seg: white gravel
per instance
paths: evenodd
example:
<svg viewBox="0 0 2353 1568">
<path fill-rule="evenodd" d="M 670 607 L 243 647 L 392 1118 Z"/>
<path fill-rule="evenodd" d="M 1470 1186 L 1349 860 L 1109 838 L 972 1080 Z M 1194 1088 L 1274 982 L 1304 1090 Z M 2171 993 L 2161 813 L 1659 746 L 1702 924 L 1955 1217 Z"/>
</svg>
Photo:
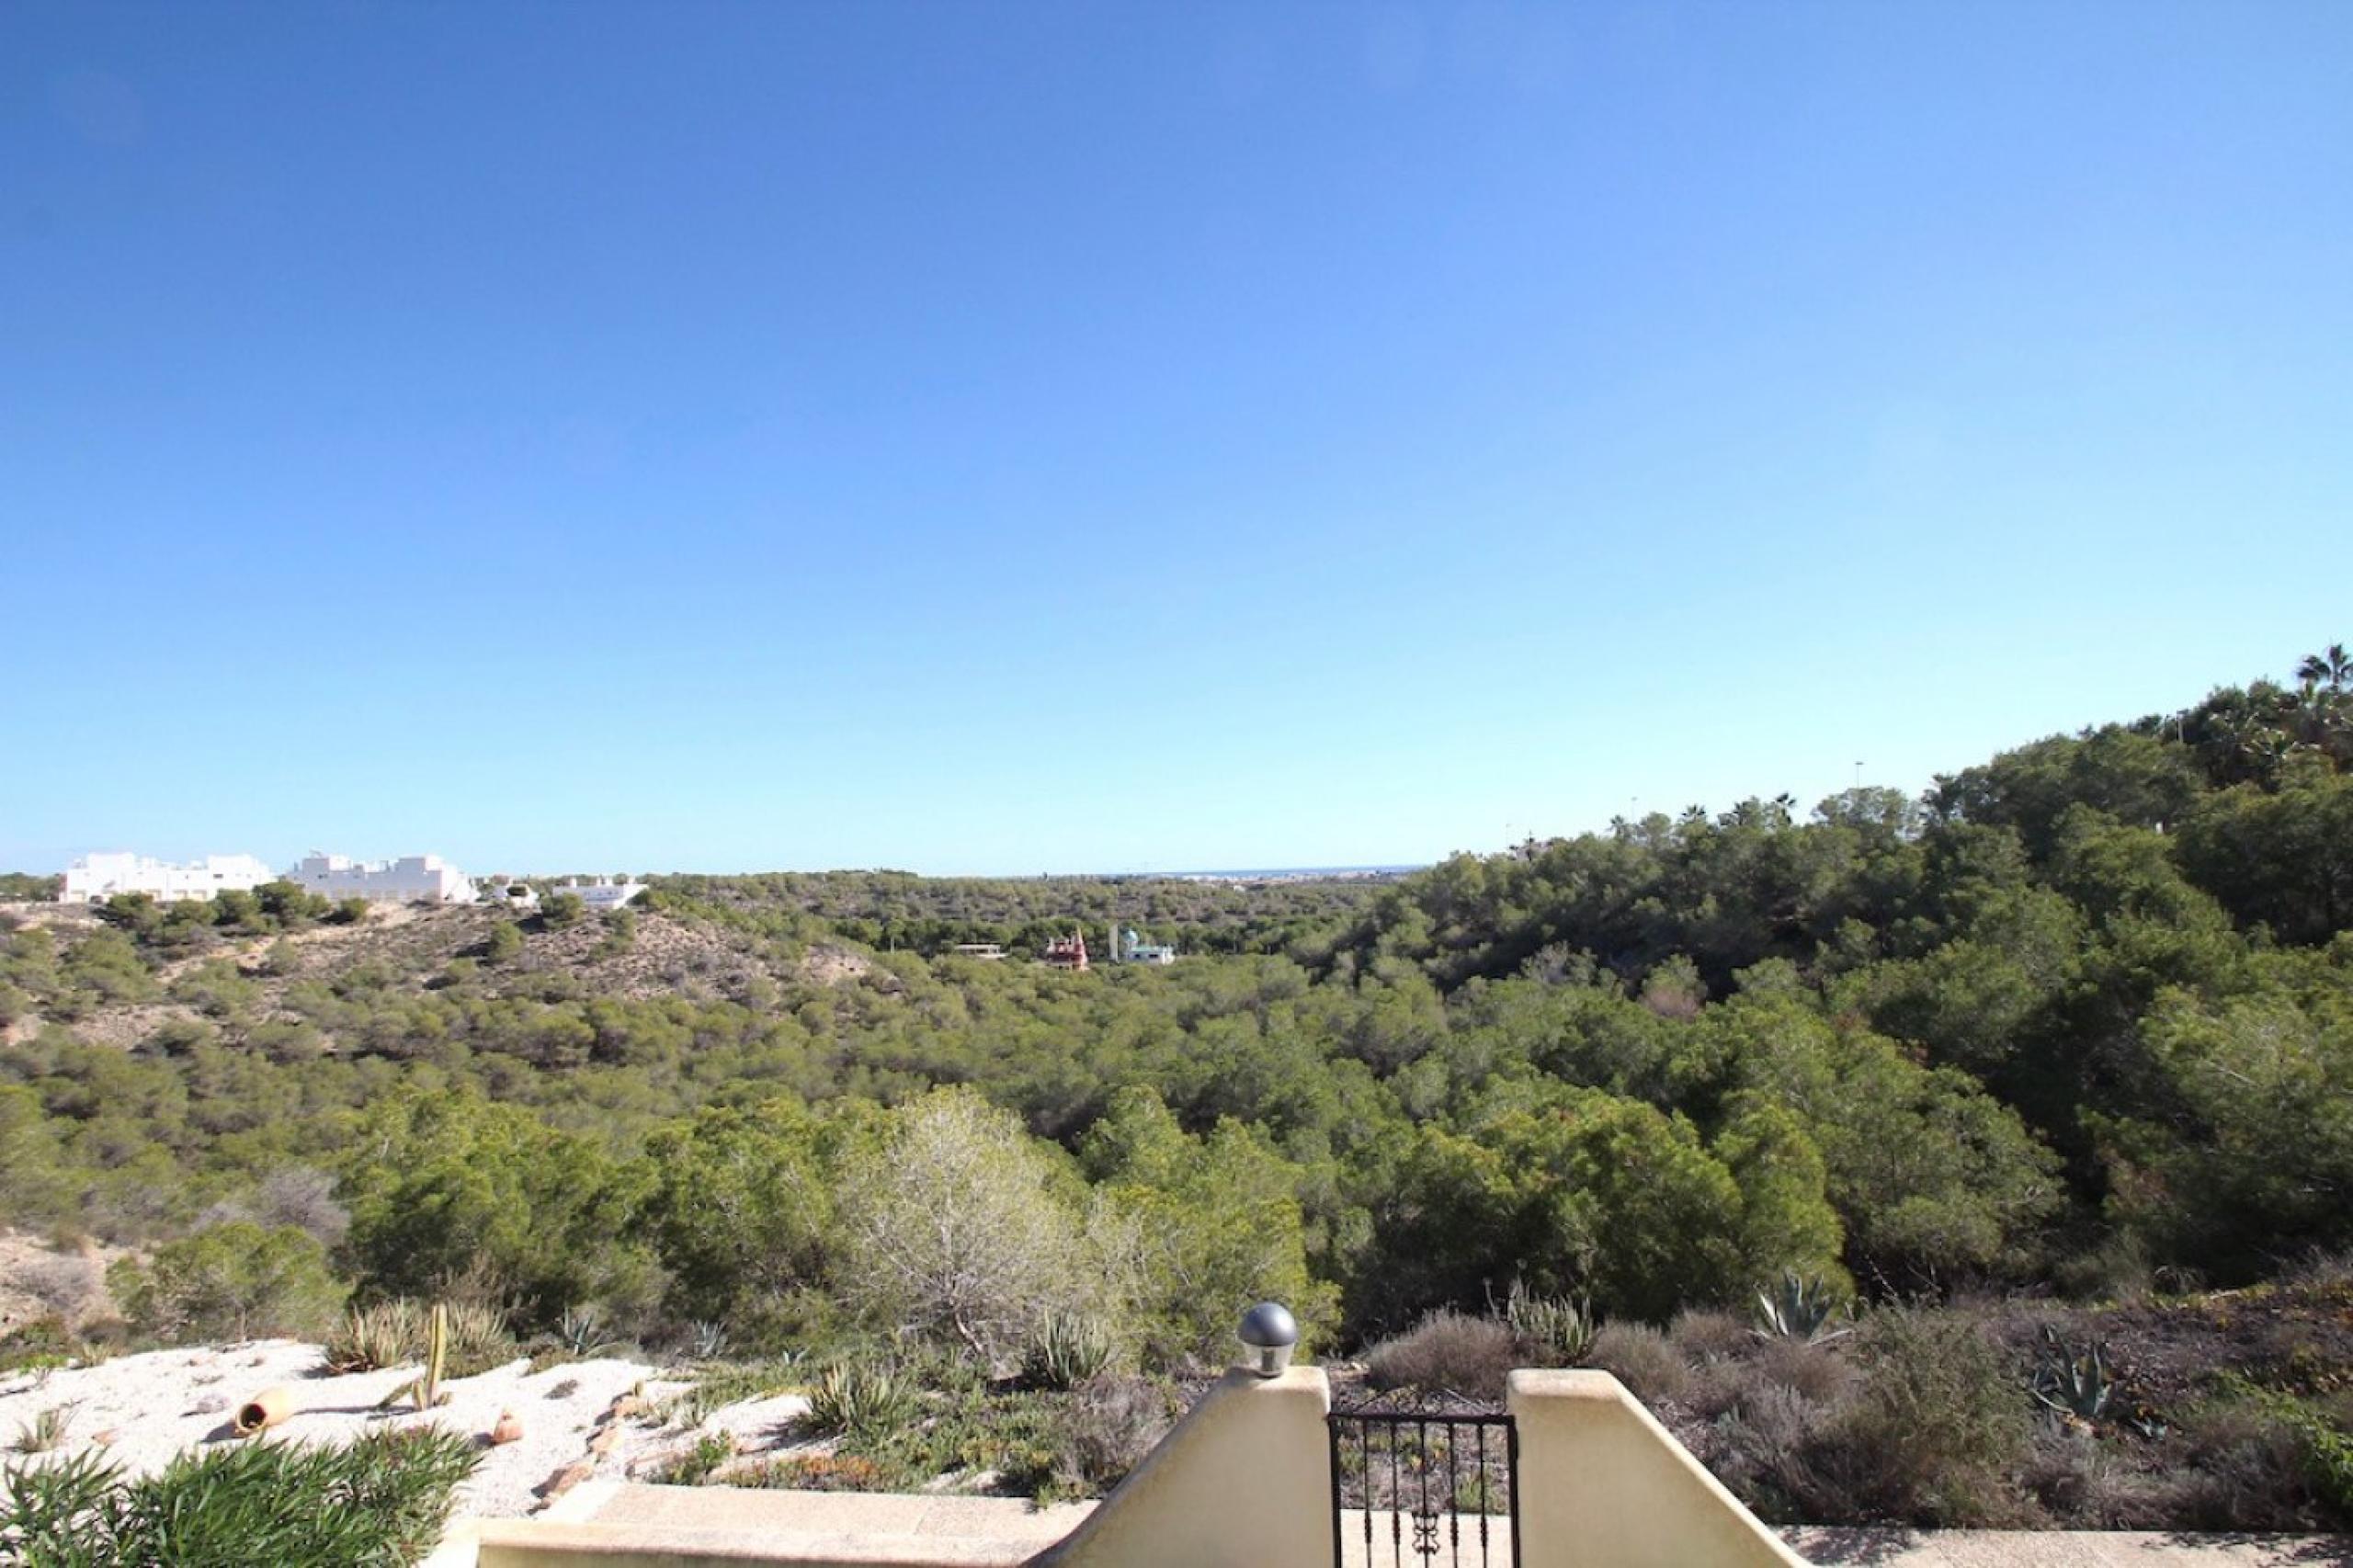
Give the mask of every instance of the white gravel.
<svg viewBox="0 0 2353 1568">
<path fill-rule="evenodd" d="M 0 1448 L 12 1448 L 19 1433 L 46 1409 L 71 1407 L 67 1441 L 43 1460 L 87 1450 L 103 1436 L 109 1457 L 133 1474 L 157 1470 L 183 1449 L 237 1440 L 227 1425 L 238 1404 L 278 1385 L 292 1390 L 297 1412 L 259 1440 L 339 1443 L 385 1424 L 404 1427 L 426 1422 L 483 1440 L 503 1411 L 511 1410 L 523 1426 L 519 1441 L 483 1449 L 483 1462 L 456 1501 L 458 1517 L 519 1517 L 543 1506 L 534 1493 L 558 1471 L 585 1457 L 597 1419 L 633 1389 L 655 1401 L 686 1386 L 644 1363 L 611 1358 L 566 1363 L 532 1374 L 521 1359 L 476 1377 L 445 1381 L 449 1403 L 421 1414 L 407 1401 L 390 1413 L 378 1408 L 387 1395 L 416 1376 L 416 1367 L 325 1378 L 319 1346 L 290 1340 L 267 1340 L 218 1348 L 177 1349 L 119 1358 L 90 1367 L 0 1375 Z M 597 1478 L 620 1478 L 639 1456 L 677 1444 L 680 1435 L 658 1433 L 641 1420 L 625 1424 L 622 1439 L 593 1467 Z M 730 1412 L 720 1411 L 706 1425 L 729 1425 Z"/>
</svg>

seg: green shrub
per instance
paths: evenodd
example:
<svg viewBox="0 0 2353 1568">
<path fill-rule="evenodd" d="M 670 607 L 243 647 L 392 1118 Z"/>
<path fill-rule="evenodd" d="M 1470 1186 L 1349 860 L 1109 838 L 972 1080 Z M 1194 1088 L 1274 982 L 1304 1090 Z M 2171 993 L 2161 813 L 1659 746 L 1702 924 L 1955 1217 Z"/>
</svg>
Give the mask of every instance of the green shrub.
<svg viewBox="0 0 2353 1568">
<path fill-rule="evenodd" d="M 368 1568 L 416 1562 L 436 1544 L 447 1521 L 452 1493 L 479 1462 L 470 1437 L 428 1427 L 370 1432 L 344 1449 L 258 1442 L 184 1454 L 154 1475 L 127 1480 L 100 1456 L 86 1453 L 51 1466 L 11 1466 L 0 1474 L 0 1540 L 8 1542 L 6 1560 L 18 1568 L 91 1568 L 169 1563 L 177 1568 L 246 1568 L 258 1563 L 304 1564 L 308 1568 Z"/>
<path fill-rule="evenodd" d="M 1859 1337 L 1863 1381 L 1859 1395 L 1822 1436 L 1833 1469 L 1843 1475 L 1853 1505 L 1869 1514 L 1932 1527 L 1998 1526 L 2020 1522 L 2023 1506 L 2011 1479 L 2025 1461 L 2031 1437 L 2029 1406 L 2011 1361 L 1971 1318 L 1955 1312 L 1893 1308 L 1874 1313 Z"/>
<path fill-rule="evenodd" d="M 2341 1515 L 2353 1517 L 2353 1436 L 2305 1400 L 2285 1392 L 2261 1388 L 2240 1377 L 2226 1375 L 2222 1382 L 2227 1391 L 2250 1403 L 2296 1435 L 2305 1476 L 2316 1495 Z"/>
<path fill-rule="evenodd" d="M 328 1268 L 324 1248 L 311 1235 L 293 1225 L 267 1229 L 251 1221 L 238 1221 L 211 1227 L 159 1247 L 146 1267 L 126 1258 L 108 1270 L 108 1285 L 140 1331 L 168 1340 L 244 1338 L 271 1335 L 309 1336 L 330 1324 L 346 1292 Z"/>
<path fill-rule="evenodd" d="M 29 1320 L 0 1338 L 0 1372 L 64 1366 L 81 1356 L 85 1348 L 63 1319 L 52 1314 Z"/>
<path fill-rule="evenodd" d="M 736 1446 L 733 1435 L 722 1431 L 699 1435 L 686 1449 L 653 1468 L 647 1479 L 656 1484 L 677 1485 L 700 1485 L 736 1455 Z"/>
</svg>

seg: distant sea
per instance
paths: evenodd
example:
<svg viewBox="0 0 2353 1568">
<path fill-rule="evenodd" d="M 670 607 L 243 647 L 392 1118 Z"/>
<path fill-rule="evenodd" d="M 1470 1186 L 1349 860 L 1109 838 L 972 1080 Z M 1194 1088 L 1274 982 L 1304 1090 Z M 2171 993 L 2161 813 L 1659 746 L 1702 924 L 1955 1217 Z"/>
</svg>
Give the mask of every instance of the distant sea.
<svg viewBox="0 0 2353 1568">
<path fill-rule="evenodd" d="M 1154 876 L 1176 880 L 1222 881 L 1309 881 L 1350 878 L 1355 879 L 1402 875 L 1426 869 L 1419 865 L 1378 865 L 1370 866 L 1215 869 L 1129 874 L 1139 876 Z"/>
</svg>

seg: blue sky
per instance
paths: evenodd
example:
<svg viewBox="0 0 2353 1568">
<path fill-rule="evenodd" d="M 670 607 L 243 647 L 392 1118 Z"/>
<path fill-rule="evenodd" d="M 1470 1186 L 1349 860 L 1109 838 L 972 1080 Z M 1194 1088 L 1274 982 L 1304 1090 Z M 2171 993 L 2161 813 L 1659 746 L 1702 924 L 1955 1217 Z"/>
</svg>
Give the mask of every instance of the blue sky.
<svg viewBox="0 0 2353 1568">
<path fill-rule="evenodd" d="M 983 872 L 1410 862 L 1646 810 L 1871 781 L 1912 789 L 2011 742 L 2181 704 L 2353 634 L 2353 6 L 2324 4 L 1393 6 L 12 4 L 0 7 L 0 579 L 13 655 L 0 690 L 0 865 L 51 869 L 80 850 L 443 852 L 477 869 L 897 867 Z"/>
</svg>

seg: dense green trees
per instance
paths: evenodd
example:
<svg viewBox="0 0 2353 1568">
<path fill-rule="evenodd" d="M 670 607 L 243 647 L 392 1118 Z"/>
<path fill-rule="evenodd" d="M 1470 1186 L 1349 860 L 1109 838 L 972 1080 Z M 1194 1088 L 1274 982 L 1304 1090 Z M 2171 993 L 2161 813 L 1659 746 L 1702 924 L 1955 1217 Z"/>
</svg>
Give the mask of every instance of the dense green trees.
<svg viewBox="0 0 2353 1568">
<path fill-rule="evenodd" d="M 2039 741 L 1941 779 L 1922 800 L 1858 789 L 1801 814 L 1782 797 L 1449 861 L 1392 884 L 925 881 L 893 873 L 666 880 L 627 931 L 563 932 L 483 910 L 341 928 L 296 889 L 166 908 L 131 900 L 0 931 L 0 1220 L 176 1245 L 247 1216 L 270 1231 L 273 1172 L 332 1169 L 351 1222 L 333 1258 L 359 1292 L 426 1294 L 464 1276 L 540 1322 L 588 1301 L 637 1327 L 723 1319 L 746 1344 L 898 1333 L 1003 1359 L 1051 1314 L 1089 1314 L 1150 1363 L 1218 1353 L 1234 1304 L 1263 1293 L 1290 1299 L 1328 1342 L 1527 1288 L 1587 1295 L 1613 1315 L 1660 1318 L 1793 1270 L 1895 1296 L 2050 1279 L 2097 1289 L 2136 1259 L 2223 1284 L 2258 1278 L 2305 1248 L 2353 1245 L 2353 776 L 2346 670 L 2323 653 L 2295 686 L 2222 690 L 2182 713 Z M 1081 976 L 933 955 L 952 939 L 1006 939 L 1114 916 L 1210 956 Z"/>
<path fill-rule="evenodd" d="M 574 1303 L 596 1301 L 630 1312 L 646 1307 L 656 1285 L 651 1248 L 631 1234 L 630 1220 L 642 1199 L 647 1174 L 642 1165 L 617 1161 L 593 1140 L 557 1130 L 519 1107 L 488 1102 L 469 1092 L 436 1092 L 421 1085 L 372 1106 L 354 1129 L 342 1163 L 344 1196 L 351 1213 L 346 1252 L 361 1290 L 378 1296 L 429 1296 L 478 1269 L 518 1304 L 526 1320 L 546 1323 Z"/>
<path fill-rule="evenodd" d="M 779 1301 L 823 1285 L 835 1241 L 836 1189 L 829 1131 L 797 1100 L 779 1098 L 746 1108 L 708 1107 L 688 1120 L 660 1128 L 647 1140 L 645 1153 L 652 1182 L 639 1212 L 645 1234 L 669 1271 L 673 1310 L 695 1321 L 723 1321 L 772 1311 Z"/>
</svg>

